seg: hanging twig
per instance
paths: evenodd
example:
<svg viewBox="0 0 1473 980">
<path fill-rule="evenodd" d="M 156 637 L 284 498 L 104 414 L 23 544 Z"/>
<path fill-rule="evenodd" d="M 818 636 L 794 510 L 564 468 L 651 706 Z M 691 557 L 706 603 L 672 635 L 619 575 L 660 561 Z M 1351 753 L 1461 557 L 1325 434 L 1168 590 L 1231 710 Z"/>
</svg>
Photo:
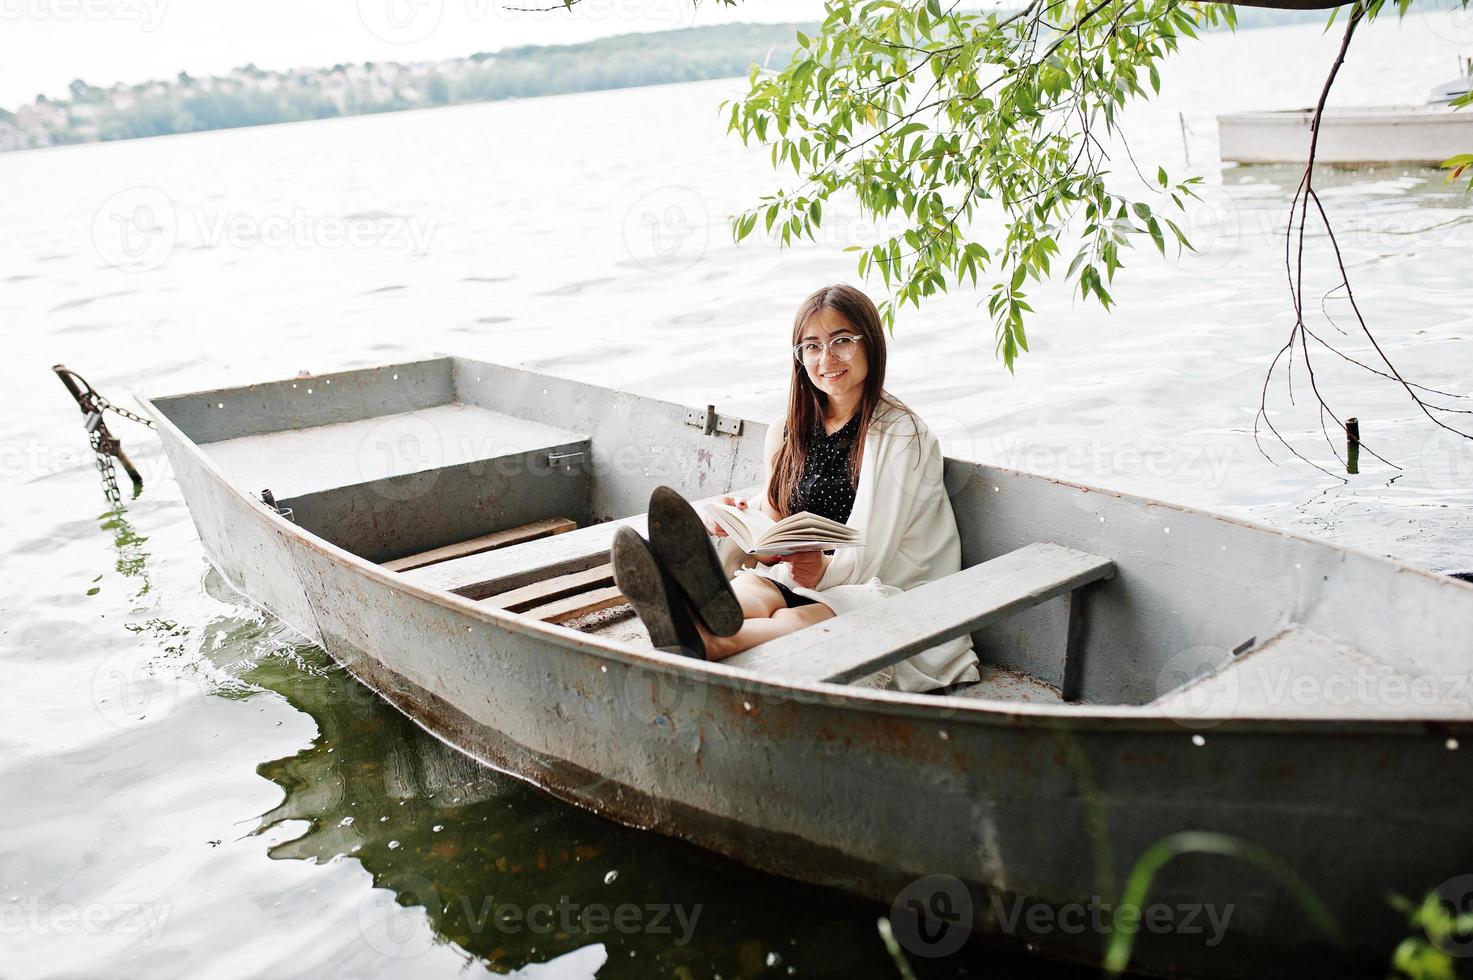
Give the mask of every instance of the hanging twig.
<svg viewBox="0 0 1473 980">
<path fill-rule="evenodd" d="M 1323 419 L 1327 414 L 1348 438 L 1350 434 L 1348 420 L 1342 421 L 1320 392 L 1310 354 L 1310 339 L 1343 359 L 1374 374 L 1397 381 L 1421 411 L 1438 426 L 1472 440 L 1473 436 L 1452 426 L 1433 415 L 1432 410 L 1469 414 L 1473 413 L 1429 403 L 1419 394 L 1419 390 L 1451 397 L 1466 397 L 1410 382 L 1404 378 L 1370 330 L 1354 296 L 1344 259 L 1329 217 L 1315 189 L 1313 179 L 1318 142 L 1328 95 L 1342 65 L 1353 37 L 1367 10 L 1363 2 L 1357 2 L 1352 8 L 1341 43 L 1312 114 L 1310 148 L 1305 170 L 1292 198 L 1285 238 L 1285 268 L 1295 320 L 1285 344 L 1275 355 L 1265 375 L 1253 432 L 1256 446 L 1273 463 L 1259 440 L 1259 424 L 1265 425 L 1293 456 L 1329 475 L 1340 477 L 1307 458 L 1284 437 L 1269 419 L 1267 405 L 1269 389 L 1280 360 L 1288 356 L 1288 396 L 1293 405 L 1293 362 L 1297 345 L 1309 385 L 1317 403 L 1322 434 L 1334 455 L 1349 472 L 1357 472 L 1348 459 L 1343 458 Z M 1311 202 L 1324 228 L 1342 281 L 1325 296 L 1343 288 L 1359 325 L 1387 370 L 1383 371 L 1344 353 L 1310 330 L 1306 323 L 1303 298 L 1305 233 Z M 1394 469 L 1402 469 L 1361 442 L 1358 430 L 1353 444 Z"/>
</svg>

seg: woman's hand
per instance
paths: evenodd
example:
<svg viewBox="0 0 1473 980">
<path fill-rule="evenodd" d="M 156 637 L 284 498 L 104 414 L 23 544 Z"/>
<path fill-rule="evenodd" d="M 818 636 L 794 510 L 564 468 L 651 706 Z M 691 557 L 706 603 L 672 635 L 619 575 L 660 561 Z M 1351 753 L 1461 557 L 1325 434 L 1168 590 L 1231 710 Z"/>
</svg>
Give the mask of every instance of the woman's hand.
<svg viewBox="0 0 1473 980">
<path fill-rule="evenodd" d="M 791 564 L 794 583 L 805 588 L 815 588 L 828 567 L 830 556 L 820 550 L 815 550 L 783 556 L 778 560 Z"/>
<path fill-rule="evenodd" d="M 718 537 L 728 537 L 727 532 L 711 518 L 702 515 L 708 533 Z M 722 503 L 744 510 L 749 507 L 746 499 L 736 497 L 732 495 L 727 495 L 722 498 Z"/>
</svg>

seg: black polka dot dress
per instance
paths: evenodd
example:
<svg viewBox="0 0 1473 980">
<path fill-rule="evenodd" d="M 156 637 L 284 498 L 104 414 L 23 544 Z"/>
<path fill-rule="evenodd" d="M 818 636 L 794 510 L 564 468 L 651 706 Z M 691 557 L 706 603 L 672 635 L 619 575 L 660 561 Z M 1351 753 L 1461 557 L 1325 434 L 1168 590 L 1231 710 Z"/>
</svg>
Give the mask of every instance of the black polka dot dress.
<svg viewBox="0 0 1473 980">
<path fill-rule="evenodd" d="M 852 445 L 858 435 L 859 419 L 857 412 L 845 425 L 832 434 L 826 434 L 820 420 L 811 443 L 803 475 L 790 498 L 788 510 L 790 514 L 806 510 L 842 523 L 847 522 L 853 507 L 856 489 L 849 476 L 848 463 Z M 795 593 L 782 582 L 773 580 L 789 607 L 811 604 L 816 600 Z"/>
<path fill-rule="evenodd" d="M 806 462 L 804 473 L 789 500 L 789 514 L 806 510 L 844 524 L 848 519 L 855 499 L 855 488 L 849 479 L 848 462 L 852 445 L 858 434 L 859 418 L 857 412 L 845 425 L 831 435 L 824 433 L 821 420 L 817 425 Z"/>
</svg>

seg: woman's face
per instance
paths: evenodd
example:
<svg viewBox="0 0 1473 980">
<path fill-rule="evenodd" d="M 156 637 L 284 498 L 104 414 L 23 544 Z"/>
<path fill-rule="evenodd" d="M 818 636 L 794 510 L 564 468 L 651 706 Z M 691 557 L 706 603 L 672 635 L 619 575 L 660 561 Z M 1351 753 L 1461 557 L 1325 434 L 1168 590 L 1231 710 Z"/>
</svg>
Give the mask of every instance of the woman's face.
<svg viewBox="0 0 1473 980">
<path fill-rule="evenodd" d="M 859 394 L 867 375 L 868 355 L 864 341 L 860 340 L 852 345 L 854 353 L 850 360 L 844 361 L 833 355 L 827 345 L 816 362 L 803 365 L 812 384 L 826 395 L 844 400 L 846 396 Z M 799 342 L 826 343 L 834 337 L 844 335 L 859 337 L 859 333 L 841 313 L 830 309 L 821 309 L 808 319 Z"/>
</svg>

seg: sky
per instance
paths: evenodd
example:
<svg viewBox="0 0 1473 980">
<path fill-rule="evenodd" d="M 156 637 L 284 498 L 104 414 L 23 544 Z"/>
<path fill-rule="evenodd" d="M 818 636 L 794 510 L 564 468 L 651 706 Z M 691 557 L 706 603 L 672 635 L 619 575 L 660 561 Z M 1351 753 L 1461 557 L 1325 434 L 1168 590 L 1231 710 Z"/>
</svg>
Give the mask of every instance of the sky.
<svg viewBox="0 0 1473 980">
<path fill-rule="evenodd" d="M 40 95 L 61 96 L 76 77 L 101 86 L 174 77 L 181 69 L 195 75 L 220 74 L 250 62 L 269 70 L 379 60 L 407 61 L 446 59 L 518 45 L 574 43 L 608 35 L 740 22 L 821 21 L 823 0 L 745 0 L 733 9 L 705 0 L 698 5 L 689 0 L 581 0 L 568 12 L 554 0 L 0 0 L 0 107 L 13 108 Z M 551 6 L 554 10 L 517 9 Z"/>
</svg>

